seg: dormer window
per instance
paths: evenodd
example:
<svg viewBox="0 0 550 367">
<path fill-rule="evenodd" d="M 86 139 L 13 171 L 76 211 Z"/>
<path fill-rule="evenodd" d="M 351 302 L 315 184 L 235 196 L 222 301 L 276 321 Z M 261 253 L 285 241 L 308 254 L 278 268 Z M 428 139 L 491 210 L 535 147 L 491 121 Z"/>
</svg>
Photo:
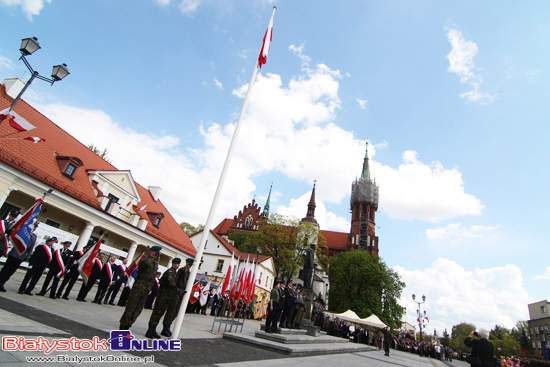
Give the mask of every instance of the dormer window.
<svg viewBox="0 0 550 367">
<path fill-rule="evenodd" d="M 164 214 L 160 212 L 152 212 L 148 211 L 147 214 L 151 223 L 153 223 L 153 226 L 159 229 L 160 223 L 164 217 Z"/>
<path fill-rule="evenodd" d="M 78 168 L 79 167 L 83 166 L 83 162 L 79 158 L 75 157 L 67 156 L 57 156 L 56 159 L 60 170 L 63 175 L 68 178 L 74 179 L 74 175 Z"/>
<path fill-rule="evenodd" d="M 161 220 L 160 216 L 159 218 L 158 216 L 155 220 L 153 225 L 158 228 L 160 224 Z"/>
</svg>

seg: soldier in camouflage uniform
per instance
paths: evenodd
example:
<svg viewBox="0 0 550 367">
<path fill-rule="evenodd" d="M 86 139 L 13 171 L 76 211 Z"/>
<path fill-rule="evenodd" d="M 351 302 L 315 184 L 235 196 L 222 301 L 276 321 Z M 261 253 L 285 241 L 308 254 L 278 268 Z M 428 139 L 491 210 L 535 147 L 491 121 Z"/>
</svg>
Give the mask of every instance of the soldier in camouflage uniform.
<svg viewBox="0 0 550 367">
<path fill-rule="evenodd" d="M 179 296 L 173 308 L 169 309 L 164 320 L 165 323 L 167 319 L 168 320 L 173 320 L 177 317 L 181 304 L 183 297 L 186 292 L 185 290 L 189 276 L 190 270 L 193 264 L 194 260 L 193 258 L 186 258 L 186 264 L 184 268 L 180 268 L 177 273 L 177 289 Z M 171 331 L 169 334 L 171 335 Z"/>
<path fill-rule="evenodd" d="M 168 317 L 172 308 L 178 304 L 179 294 L 177 287 L 177 270 L 180 266 L 181 260 L 180 258 L 174 258 L 172 261 L 172 267 L 165 271 L 160 280 L 160 285 L 152 314 L 149 321 L 149 326 L 145 336 L 148 338 L 161 338 L 156 331 L 156 328 L 162 317 L 166 313 L 163 323 L 164 327 L 160 335 L 171 337 L 170 326 L 173 320 L 174 319 L 168 319 Z"/>
<path fill-rule="evenodd" d="M 153 284 L 158 268 L 158 257 L 160 256 L 161 246 L 154 246 L 150 248 L 150 254 L 148 257 L 144 257 L 139 263 L 136 278 L 127 302 L 126 305 L 125 310 L 120 320 L 120 330 L 129 330 L 129 329 L 135 321 L 142 311 L 147 297 L 152 288 Z"/>
</svg>

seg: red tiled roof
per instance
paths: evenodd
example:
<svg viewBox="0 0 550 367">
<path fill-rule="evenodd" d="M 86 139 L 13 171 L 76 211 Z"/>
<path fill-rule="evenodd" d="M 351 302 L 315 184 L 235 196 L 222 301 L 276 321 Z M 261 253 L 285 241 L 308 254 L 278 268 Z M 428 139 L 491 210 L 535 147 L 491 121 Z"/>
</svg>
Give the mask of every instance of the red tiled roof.
<svg viewBox="0 0 550 367">
<path fill-rule="evenodd" d="M 214 230 L 210 230 L 210 232 L 229 252 L 234 254 L 235 258 L 240 258 L 243 262 L 248 256 L 252 260 L 258 254 L 247 253 L 239 250 L 227 240 L 221 236 L 214 232 Z M 272 257 L 271 256 L 265 255 L 260 254 L 257 261 L 262 262 Z M 202 230 L 192 235 L 195 236 L 204 231 Z"/>
<path fill-rule="evenodd" d="M 335 249 L 344 251 L 347 244 L 349 233 L 331 231 L 325 230 L 321 230 L 320 232 L 325 238 L 328 249 Z"/>
<path fill-rule="evenodd" d="M 0 125 L 0 136 L 10 135 L 14 140 L 1 139 L 0 147 L 0 161 L 41 182 L 82 202 L 95 209 L 103 212 L 88 177 L 87 170 L 108 171 L 118 171 L 115 167 L 96 154 L 23 100 L 19 100 L 13 110 L 36 128 L 28 132 L 13 134 L 15 131 L 7 122 Z M 136 183 L 137 188 L 142 199 L 140 206 L 147 204 L 147 210 L 165 214 L 158 230 L 149 222 L 145 230 L 146 233 L 190 255 L 195 255 L 196 251 L 189 238 L 167 210 L 160 200 L 155 201 L 148 190 Z M 77 157 L 83 162 L 83 166 L 78 168 L 71 179 L 62 174 L 57 163 L 56 156 Z M 6 94 L 5 87 L 0 85 L 0 110 L 8 108 L 13 99 Z M 36 136 L 46 140 L 36 144 L 22 139 L 29 136 Z M 147 218 L 146 213 L 140 213 L 141 218 Z M 113 216 L 113 220 L 122 220 Z"/>
<path fill-rule="evenodd" d="M 229 231 L 232 223 L 233 221 L 232 219 L 226 218 L 227 219 L 223 219 L 212 231 L 217 234 L 221 233 L 222 235 L 226 235 Z"/>
</svg>

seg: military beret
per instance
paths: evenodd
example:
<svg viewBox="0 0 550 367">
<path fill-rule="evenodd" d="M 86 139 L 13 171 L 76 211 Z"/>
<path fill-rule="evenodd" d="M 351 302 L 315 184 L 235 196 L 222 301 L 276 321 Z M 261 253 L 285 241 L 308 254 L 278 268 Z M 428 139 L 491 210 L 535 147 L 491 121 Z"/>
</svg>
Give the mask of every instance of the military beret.
<svg viewBox="0 0 550 367">
<path fill-rule="evenodd" d="M 292 284 L 293 282 L 290 278 L 287 282 L 287 284 Z"/>
<path fill-rule="evenodd" d="M 151 251 L 158 252 L 162 250 L 162 247 L 160 246 L 154 246 L 150 248 Z"/>
<path fill-rule="evenodd" d="M 66 241 L 62 242 L 63 245 L 67 244 L 70 245 L 73 243 L 70 241 Z"/>
<path fill-rule="evenodd" d="M 187 257 L 186 262 L 193 263 L 194 263 L 195 259 L 194 261 L 194 258 L 188 258 Z"/>
<path fill-rule="evenodd" d="M 181 259 L 179 258 L 174 258 L 173 260 L 172 258 L 172 263 L 176 264 L 180 264 L 181 263 Z"/>
</svg>

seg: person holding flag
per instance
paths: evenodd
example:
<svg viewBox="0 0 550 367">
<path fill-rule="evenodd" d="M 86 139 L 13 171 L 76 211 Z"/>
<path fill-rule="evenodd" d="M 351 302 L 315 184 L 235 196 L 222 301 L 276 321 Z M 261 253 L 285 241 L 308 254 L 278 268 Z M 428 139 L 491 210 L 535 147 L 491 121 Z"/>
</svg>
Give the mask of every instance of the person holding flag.
<svg viewBox="0 0 550 367">
<path fill-rule="evenodd" d="M 32 291 L 48 265 L 52 259 L 52 246 L 57 240 L 56 236 L 46 239 L 46 242 L 38 246 L 30 257 L 29 262 L 30 267 L 27 271 L 18 291 L 19 294 L 26 294 L 32 296 Z"/>
<path fill-rule="evenodd" d="M 101 270 L 99 278 L 100 280 L 96 294 L 92 303 L 96 303 L 101 304 L 104 296 L 108 289 L 108 288 L 112 283 L 115 278 L 115 268 L 117 265 L 115 264 L 116 258 L 115 256 L 111 256 L 108 263 L 105 264 Z"/>
<path fill-rule="evenodd" d="M 100 276 L 103 267 L 103 260 L 105 253 L 98 253 L 96 258 L 92 258 L 94 250 L 92 248 L 92 256 L 88 259 L 91 265 L 93 260 L 93 265 L 89 266 L 90 271 L 86 273 L 86 265 L 87 261 L 81 258 L 80 263 L 79 270 L 83 278 L 83 282 L 80 290 L 77 297 L 77 301 L 83 302 L 87 302 L 85 298 L 89 292 L 93 287 Z M 99 248 L 96 244 L 97 250 Z"/>
<path fill-rule="evenodd" d="M 33 230 L 30 237 L 25 250 L 23 253 L 19 253 L 19 252 L 14 246 L 9 252 L 5 263 L 0 273 L 0 292 L 6 292 L 4 285 L 11 277 L 17 270 L 22 262 L 29 260 L 33 251 L 37 238 L 36 234 L 34 232 L 38 225 L 36 220 L 33 225 Z"/>
<path fill-rule="evenodd" d="M 55 250 L 53 258 L 48 267 L 49 270 L 47 274 L 41 290 L 37 295 L 40 296 L 44 296 L 49 288 L 48 287 L 53 277 L 53 281 L 49 297 L 56 300 L 56 290 L 59 282 L 59 278 L 63 273 L 65 268 L 65 264 L 62 257 L 62 250 L 68 248 L 71 243 L 70 241 L 66 241 L 62 243 L 63 249 L 59 249 Z"/>
<path fill-rule="evenodd" d="M 129 330 L 142 311 L 147 297 L 152 287 L 158 268 L 158 261 L 162 247 L 158 246 L 152 246 L 150 250 L 149 256 L 142 258 L 138 265 L 136 278 L 128 298 L 123 315 L 121 316 L 119 330 Z"/>
<path fill-rule="evenodd" d="M 75 251 L 71 254 L 67 263 L 66 269 L 68 269 L 63 277 L 63 281 L 56 294 L 56 298 L 61 298 L 65 300 L 69 300 L 68 296 L 70 293 L 75 283 L 79 276 L 79 272 L 78 270 L 79 264 L 78 262 L 84 255 L 89 249 L 92 246 L 85 246 L 82 251 Z M 66 290 L 62 297 L 61 296 L 66 286 L 67 286 Z"/>
</svg>

